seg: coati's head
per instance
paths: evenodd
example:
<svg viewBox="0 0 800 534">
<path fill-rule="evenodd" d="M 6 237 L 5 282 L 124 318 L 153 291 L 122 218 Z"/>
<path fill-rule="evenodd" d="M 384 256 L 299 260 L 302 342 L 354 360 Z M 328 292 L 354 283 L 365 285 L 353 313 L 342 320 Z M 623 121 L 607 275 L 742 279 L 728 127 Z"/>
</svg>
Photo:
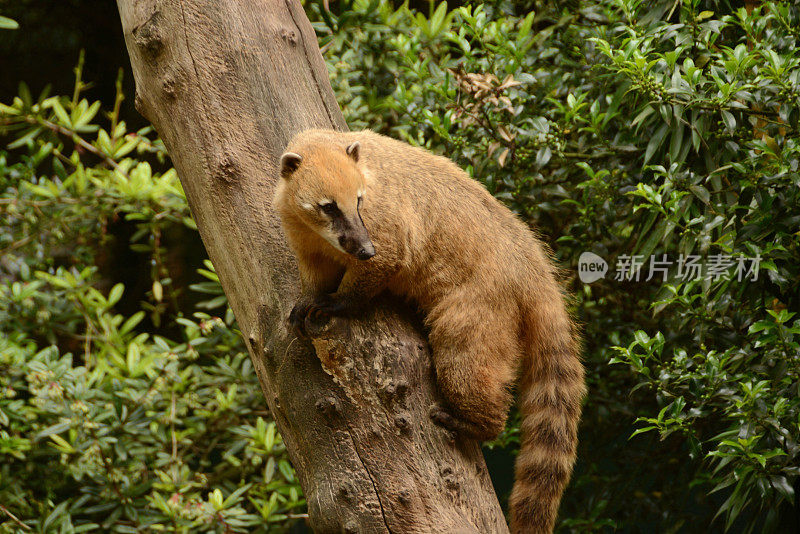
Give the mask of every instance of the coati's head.
<svg viewBox="0 0 800 534">
<path fill-rule="evenodd" d="M 356 141 L 343 150 L 337 147 L 323 147 L 315 146 L 306 150 L 297 150 L 303 153 L 287 152 L 282 155 L 280 161 L 281 182 L 276 191 L 275 202 L 280 209 L 289 211 L 338 250 L 351 255 L 360 260 L 367 260 L 375 255 L 375 249 L 361 217 L 360 209 L 366 192 L 365 179 L 357 164 L 359 157 L 360 143 Z"/>
</svg>

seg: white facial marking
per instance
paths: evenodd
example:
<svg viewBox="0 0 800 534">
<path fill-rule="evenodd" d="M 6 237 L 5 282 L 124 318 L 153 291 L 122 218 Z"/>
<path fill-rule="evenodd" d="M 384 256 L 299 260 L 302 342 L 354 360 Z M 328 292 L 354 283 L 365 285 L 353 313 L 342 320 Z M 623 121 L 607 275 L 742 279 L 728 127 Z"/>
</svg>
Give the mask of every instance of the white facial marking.
<svg viewBox="0 0 800 534">
<path fill-rule="evenodd" d="M 306 210 L 313 210 L 314 208 L 314 206 L 312 204 L 308 203 L 302 203 L 301 206 L 303 208 Z"/>
<path fill-rule="evenodd" d="M 319 234 L 332 246 L 336 249 L 346 254 L 348 253 L 341 247 L 338 241 L 338 236 L 328 229 L 322 229 L 318 230 Z"/>
</svg>

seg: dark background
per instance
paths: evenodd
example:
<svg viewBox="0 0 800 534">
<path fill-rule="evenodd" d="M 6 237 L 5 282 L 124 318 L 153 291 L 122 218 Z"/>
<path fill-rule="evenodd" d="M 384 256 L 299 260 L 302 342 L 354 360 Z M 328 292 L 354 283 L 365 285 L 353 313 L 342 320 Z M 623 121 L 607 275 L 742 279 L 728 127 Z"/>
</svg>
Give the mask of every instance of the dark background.
<svg viewBox="0 0 800 534">
<path fill-rule="evenodd" d="M 89 99 L 113 103 L 116 81 L 120 68 L 124 69 L 123 80 L 126 100 L 123 104 L 122 115 L 132 128 L 146 126 L 146 121 L 133 109 L 134 86 L 116 3 L 109 0 L 0 0 L 0 13 L 17 21 L 21 27 L 13 31 L 0 31 L 0 101 L 8 102 L 16 95 L 19 82 L 25 81 L 34 95 L 38 95 L 48 84 L 52 86 L 51 94 L 71 94 L 74 86 L 74 70 L 81 50 L 85 50 L 84 80 L 92 85 L 84 94 Z"/>
<path fill-rule="evenodd" d="M 34 95 L 38 95 L 49 83 L 52 87 L 52 94 L 71 94 L 74 84 L 74 72 L 81 50 L 85 52 L 84 80 L 93 86 L 83 94 L 90 100 L 99 100 L 105 103 L 113 103 L 116 81 L 120 67 L 124 70 L 123 86 L 126 97 L 121 114 L 132 129 L 146 126 L 147 122 L 136 112 L 133 105 L 134 85 L 116 2 L 112 0 L 0 0 L 0 15 L 12 18 L 21 25 L 16 31 L 0 31 L 0 102 L 10 101 L 16 95 L 19 82 L 25 81 Z M 409 6 L 427 12 L 430 4 L 424 0 L 411 1 Z M 464 2 L 450 0 L 447 6 L 452 9 Z M 330 7 L 336 8 L 333 0 Z"/>
</svg>

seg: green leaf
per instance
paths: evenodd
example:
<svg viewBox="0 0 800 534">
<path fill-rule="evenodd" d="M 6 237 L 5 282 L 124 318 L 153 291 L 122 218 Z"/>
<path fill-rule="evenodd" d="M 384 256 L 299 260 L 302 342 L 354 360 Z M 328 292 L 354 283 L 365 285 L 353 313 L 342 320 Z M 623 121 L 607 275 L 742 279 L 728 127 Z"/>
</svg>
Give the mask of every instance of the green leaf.
<svg viewBox="0 0 800 534">
<path fill-rule="evenodd" d="M 37 440 L 63 432 L 69 429 L 72 425 L 72 421 L 67 421 L 61 423 L 55 424 L 36 434 L 35 439 Z"/>
<path fill-rule="evenodd" d="M 23 103 L 24 109 L 29 110 L 32 106 L 33 102 L 31 94 L 27 84 L 21 81 L 18 85 L 18 93 Z"/>
<path fill-rule="evenodd" d="M 36 126 L 26 131 L 24 135 L 13 142 L 9 143 L 8 146 L 9 149 L 16 149 L 31 143 L 34 139 L 40 135 L 44 128 L 40 126 Z"/>
<path fill-rule="evenodd" d="M 15 21 L 7 17 L 0 16 L 0 29 L 14 30 L 19 28 L 19 24 Z"/>
<path fill-rule="evenodd" d="M 123 294 L 124 290 L 124 286 L 122 283 L 118 283 L 113 287 L 109 293 L 107 300 L 109 306 L 113 306 L 119 301 Z"/>
<path fill-rule="evenodd" d="M 661 145 L 669 128 L 669 124 L 662 124 L 653 135 L 646 148 L 643 165 L 646 165 Z"/>
<path fill-rule="evenodd" d="M 651 431 L 658 428 L 655 426 L 649 426 L 638 429 L 632 433 L 628 439 L 631 439 L 637 435 Z"/>
<path fill-rule="evenodd" d="M 655 109 L 649 105 L 643 109 L 634 119 L 631 123 L 631 126 L 637 126 L 637 125 L 655 112 Z"/>
<path fill-rule="evenodd" d="M 690 185 L 689 190 L 699 199 L 705 204 L 710 204 L 710 194 L 708 190 L 703 186 L 698 184 L 696 185 Z"/>
<path fill-rule="evenodd" d="M 72 123 L 70 118 L 66 111 L 61 104 L 56 100 L 52 100 L 52 108 L 56 116 L 62 125 L 68 127 L 72 127 Z"/>
<path fill-rule="evenodd" d="M 671 163 L 682 163 L 679 158 L 680 158 L 681 149 L 683 145 L 684 127 L 683 123 L 678 120 L 676 120 L 672 129 L 672 133 L 669 152 Z"/>
<path fill-rule="evenodd" d="M 47 517 L 42 525 L 42 532 L 47 532 L 51 526 L 55 526 L 60 523 L 59 518 L 67 515 L 66 509 L 69 504 L 69 500 L 65 500 L 53 509 L 53 510 Z"/>
<path fill-rule="evenodd" d="M 125 323 L 120 327 L 119 331 L 121 334 L 125 334 L 131 331 L 145 316 L 145 311 L 138 311 L 125 321 Z"/>
<path fill-rule="evenodd" d="M 517 37 L 519 41 L 523 41 L 529 35 L 535 16 L 535 12 L 531 11 L 523 20 L 520 26 Z"/>
<path fill-rule="evenodd" d="M 730 133 L 734 132 L 736 128 L 736 120 L 732 113 L 726 110 L 721 110 L 722 119 L 727 129 Z"/>
<path fill-rule="evenodd" d="M 224 501 L 222 506 L 225 508 L 228 508 L 236 504 L 244 493 L 249 490 L 252 484 L 245 484 L 236 490 L 227 497 Z"/>
</svg>

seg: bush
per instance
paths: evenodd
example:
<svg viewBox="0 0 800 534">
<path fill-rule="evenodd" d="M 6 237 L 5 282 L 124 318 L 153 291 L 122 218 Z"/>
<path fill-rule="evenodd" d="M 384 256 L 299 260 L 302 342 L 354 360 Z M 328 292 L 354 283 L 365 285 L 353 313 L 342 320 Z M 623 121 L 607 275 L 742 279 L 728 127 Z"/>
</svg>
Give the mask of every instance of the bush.
<svg viewBox="0 0 800 534">
<path fill-rule="evenodd" d="M 724 1 L 471 2 L 455 10 L 432 2 L 427 14 L 383 0 L 307 2 L 345 116 L 352 129 L 367 127 L 450 156 L 541 232 L 565 268 L 565 282 L 574 293 L 573 311 L 583 326 L 590 392 L 584 409 L 578 467 L 562 504 L 559 531 L 680 531 L 789 531 L 800 482 L 800 316 L 799 196 L 800 8 L 786 1 L 737 8 Z M 96 120 L 101 105 L 83 101 L 80 77 L 74 96 L 31 99 L 23 85 L 18 99 L 0 109 L 0 124 L 11 144 L 0 156 L 0 453 L 0 516 L 15 517 L 0 526 L 12 532 L 21 522 L 37 530 L 283 530 L 302 512 L 303 501 L 210 264 L 200 282 L 180 273 L 201 267 L 164 245 L 193 230 L 183 195 L 160 142 L 148 130 L 128 132 L 118 113 L 121 94 L 104 120 Z M 109 255 L 128 237 L 135 254 L 148 260 L 130 274 L 127 288 Z M 610 264 L 607 276 L 591 283 L 578 277 L 580 257 L 590 251 Z M 514 451 L 518 429 L 514 422 L 491 447 Z M 672 262 L 649 278 L 651 259 Z M 188 295 L 190 286 L 209 295 L 203 303 Z M 693 260 L 705 266 L 698 276 L 686 276 Z M 509 483 L 493 472 L 501 496 Z"/>
<path fill-rule="evenodd" d="M 577 295 L 574 311 L 583 323 L 590 380 L 577 476 L 562 508 L 562 528 L 586 531 L 612 525 L 622 529 L 703 530 L 720 514 L 727 529 L 772 532 L 788 526 L 800 472 L 800 351 L 798 214 L 800 210 L 798 125 L 800 96 L 799 8 L 785 1 L 733 9 L 727 2 L 703 1 L 643 3 L 633 0 L 563 4 L 536 3 L 536 13 L 510 2 L 470 5 L 448 12 L 443 2 L 427 16 L 380 2 L 356 2 L 353 10 L 325 16 L 319 31 L 329 31 L 332 78 L 350 125 L 366 125 L 452 157 L 546 236 L 570 274 L 568 282 Z M 612 274 L 591 285 L 577 280 L 579 257 L 589 250 L 610 261 Z M 666 259 L 673 267 L 647 281 L 649 261 Z M 697 278 L 686 274 L 693 258 L 707 267 Z M 634 261 L 645 263 L 640 273 L 624 270 Z M 513 427 L 500 442 L 514 443 Z M 657 431 L 660 442 L 646 437 Z"/>
<path fill-rule="evenodd" d="M 8 152 L 0 152 L 0 351 L 0 530 L 6 532 L 161 531 L 284 532 L 305 504 L 281 439 L 268 414 L 251 364 L 210 262 L 200 271 L 205 280 L 192 286 L 211 298 L 196 305 L 202 310 L 185 317 L 177 302 L 184 288 L 173 281 L 168 255 L 161 240 L 182 227 L 195 228 L 175 172 L 167 166 L 163 145 L 146 129 L 130 133 L 118 115 L 121 93 L 113 110 L 98 121 L 101 105 L 81 98 L 80 68 L 74 96 L 32 99 L 24 84 L 12 105 L 0 105 L 0 125 L 12 138 Z M 130 298 L 108 260 L 120 219 L 133 226 L 130 248 L 149 258 L 150 267 L 134 275 L 151 281 L 138 311 L 127 316 L 115 310 Z"/>
</svg>

